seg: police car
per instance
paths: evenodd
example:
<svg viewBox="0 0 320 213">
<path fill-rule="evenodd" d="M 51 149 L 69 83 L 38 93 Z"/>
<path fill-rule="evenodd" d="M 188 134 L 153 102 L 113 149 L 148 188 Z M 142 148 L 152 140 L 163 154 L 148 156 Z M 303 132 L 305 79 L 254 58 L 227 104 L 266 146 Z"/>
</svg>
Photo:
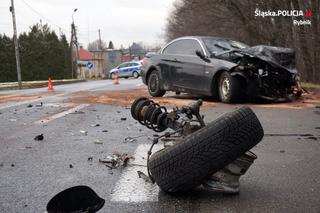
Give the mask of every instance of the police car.
<svg viewBox="0 0 320 213">
<path fill-rule="evenodd" d="M 124 78 L 131 77 L 138 78 L 140 75 L 142 64 L 138 61 L 133 61 L 131 62 L 126 62 L 121 64 L 109 71 L 109 78 L 114 79 L 116 73 L 117 73 L 119 78 L 122 77 L 126 77 Z"/>
</svg>

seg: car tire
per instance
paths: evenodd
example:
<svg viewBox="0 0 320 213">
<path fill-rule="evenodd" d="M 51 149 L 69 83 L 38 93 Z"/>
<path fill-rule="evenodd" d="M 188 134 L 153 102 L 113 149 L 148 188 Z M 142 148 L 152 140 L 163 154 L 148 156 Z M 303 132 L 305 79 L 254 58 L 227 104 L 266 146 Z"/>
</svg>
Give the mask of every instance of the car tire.
<svg viewBox="0 0 320 213">
<path fill-rule="evenodd" d="M 211 175 L 220 170 L 256 145 L 257 143 L 261 141 L 264 135 L 263 129 L 258 119 L 253 111 L 248 107 L 242 107 L 236 111 L 226 114 L 197 131 L 188 136 L 180 142 L 178 142 L 172 146 L 161 150 L 155 153 L 150 157 L 149 166 L 150 172 L 155 181 L 162 190 L 169 193 L 175 193 L 188 191 L 198 186 Z"/>
<path fill-rule="evenodd" d="M 114 73 L 111 73 L 110 78 L 113 79 L 114 79 L 115 75 Z"/>
<path fill-rule="evenodd" d="M 154 97 L 162 97 L 166 92 L 166 91 L 161 89 L 160 80 L 160 76 L 158 71 L 152 71 L 148 79 L 148 90 L 150 95 Z"/>
<path fill-rule="evenodd" d="M 225 71 L 220 76 L 218 83 L 218 91 L 220 100 L 225 103 L 233 103 L 240 100 L 241 87 L 240 84 L 239 80 L 235 77 L 231 76 L 230 73 Z"/>
<path fill-rule="evenodd" d="M 132 73 L 132 77 L 137 79 L 140 75 L 139 74 L 139 73 L 135 71 Z"/>
</svg>

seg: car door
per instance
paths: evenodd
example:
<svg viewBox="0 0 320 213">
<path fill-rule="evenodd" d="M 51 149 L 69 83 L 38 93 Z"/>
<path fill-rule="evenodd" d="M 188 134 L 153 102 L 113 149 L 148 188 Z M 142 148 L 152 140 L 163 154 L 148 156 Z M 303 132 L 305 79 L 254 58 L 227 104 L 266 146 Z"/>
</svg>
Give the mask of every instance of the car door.
<svg viewBox="0 0 320 213">
<path fill-rule="evenodd" d="M 119 77 L 123 77 L 127 76 L 127 72 L 129 64 L 130 63 L 125 63 L 121 64 L 118 68 L 118 73 Z"/>
<path fill-rule="evenodd" d="M 170 71 L 172 78 L 172 83 L 174 87 L 178 87 L 182 90 L 198 92 L 197 91 L 206 91 L 205 76 L 204 74 L 205 70 L 205 62 L 196 55 L 196 50 L 203 51 L 199 41 L 192 39 L 180 39 L 168 45 L 162 52 L 167 55 L 167 59 L 170 66 Z"/>
</svg>

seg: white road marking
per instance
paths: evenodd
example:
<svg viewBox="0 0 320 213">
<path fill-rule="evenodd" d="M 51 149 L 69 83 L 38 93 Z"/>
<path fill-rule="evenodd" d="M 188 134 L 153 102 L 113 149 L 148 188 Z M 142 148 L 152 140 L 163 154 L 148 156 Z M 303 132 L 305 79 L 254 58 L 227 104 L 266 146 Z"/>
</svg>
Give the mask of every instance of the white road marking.
<svg viewBox="0 0 320 213">
<path fill-rule="evenodd" d="M 139 145 L 134 154 L 135 160 L 129 163 L 135 166 L 128 166 L 124 172 L 121 176 L 114 189 L 112 194 L 111 201 L 116 202 L 145 202 L 149 201 L 150 202 L 154 202 L 158 201 L 159 187 L 155 184 L 150 183 L 138 177 L 137 171 L 141 171 L 147 174 L 147 153 L 151 145 L 152 144 L 143 144 Z M 159 145 L 154 145 L 153 153 L 163 148 L 163 146 Z"/>
<path fill-rule="evenodd" d="M 72 113 L 81 109 L 90 105 L 91 104 L 80 104 L 82 105 L 78 105 L 68 110 L 64 111 L 60 113 L 58 113 L 46 118 L 35 122 L 35 124 L 44 124 L 54 120 L 62 117 L 68 114 Z"/>
</svg>

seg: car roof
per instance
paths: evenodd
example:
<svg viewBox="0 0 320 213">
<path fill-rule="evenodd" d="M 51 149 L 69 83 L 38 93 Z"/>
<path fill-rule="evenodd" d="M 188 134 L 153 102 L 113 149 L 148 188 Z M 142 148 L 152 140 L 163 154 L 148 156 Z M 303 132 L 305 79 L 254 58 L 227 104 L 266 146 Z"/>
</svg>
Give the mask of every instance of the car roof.
<svg viewBox="0 0 320 213">
<path fill-rule="evenodd" d="M 231 40 L 232 42 L 232 39 L 219 37 L 209 36 L 182 36 L 184 37 L 179 37 L 175 39 L 171 40 L 172 41 L 178 39 L 194 39 L 194 38 L 202 40 L 204 39 L 208 39 L 223 40 Z"/>
</svg>

